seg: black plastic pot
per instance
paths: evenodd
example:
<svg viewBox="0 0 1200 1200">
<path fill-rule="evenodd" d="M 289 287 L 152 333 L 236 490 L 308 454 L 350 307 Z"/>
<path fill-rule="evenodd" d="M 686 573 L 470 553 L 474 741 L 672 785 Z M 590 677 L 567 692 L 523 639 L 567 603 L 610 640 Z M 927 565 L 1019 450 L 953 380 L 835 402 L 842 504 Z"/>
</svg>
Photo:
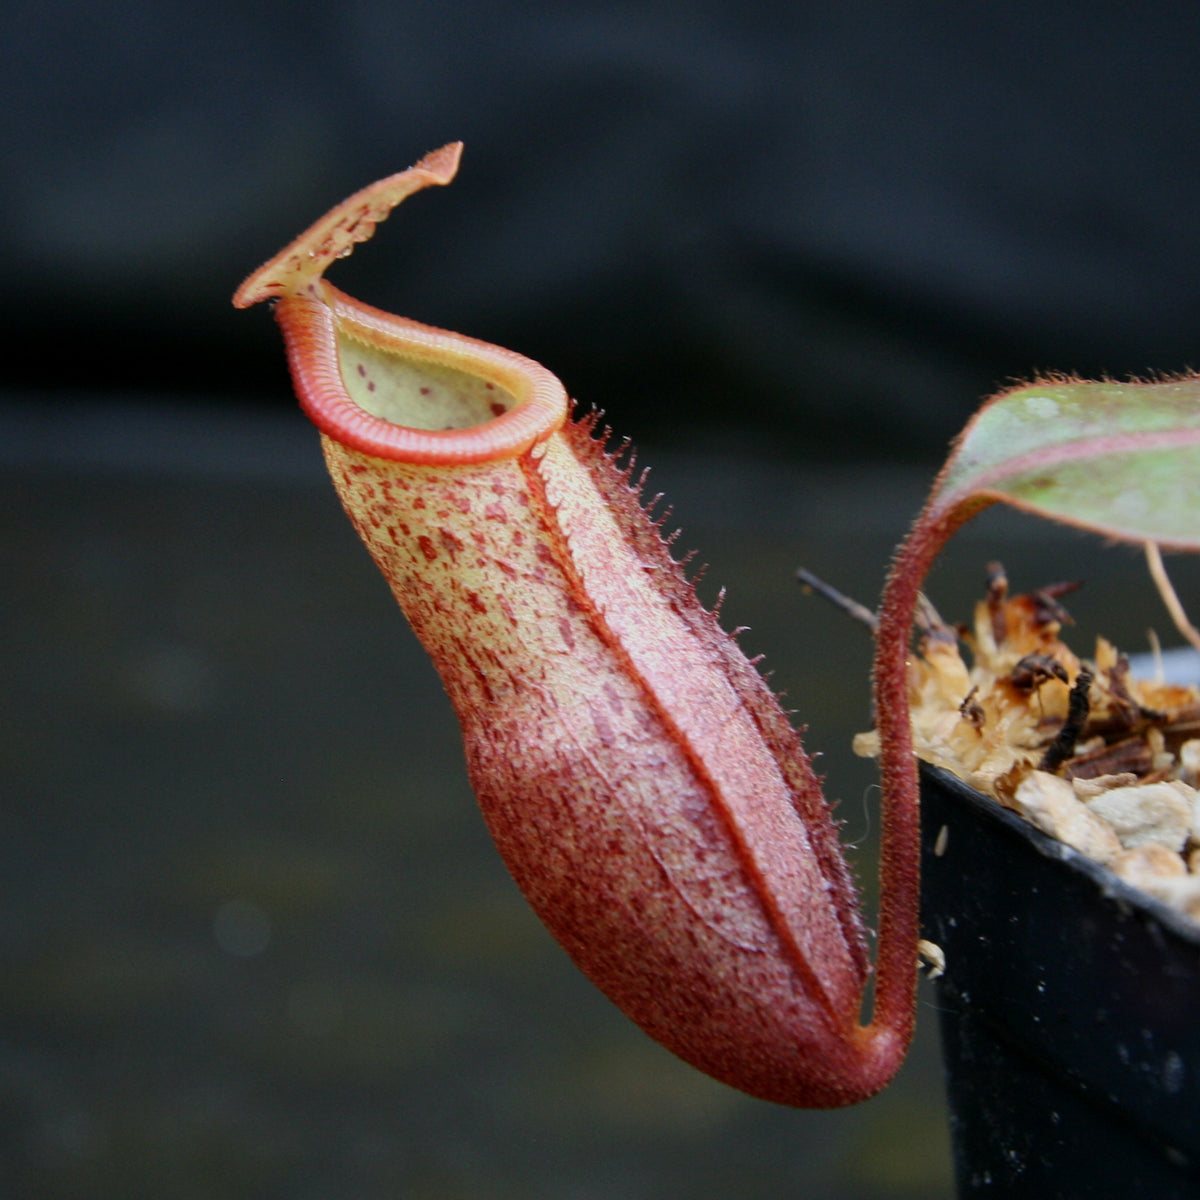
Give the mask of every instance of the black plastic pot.
<svg viewBox="0 0 1200 1200">
<path fill-rule="evenodd" d="M 946 972 L 937 985 L 959 1197 L 1170 1198 L 1200 1196 L 1200 931 L 1187 919 L 1123 883 L 1113 874 L 1036 829 L 943 770 L 923 767 L 923 933 L 946 953 Z"/>
</svg>

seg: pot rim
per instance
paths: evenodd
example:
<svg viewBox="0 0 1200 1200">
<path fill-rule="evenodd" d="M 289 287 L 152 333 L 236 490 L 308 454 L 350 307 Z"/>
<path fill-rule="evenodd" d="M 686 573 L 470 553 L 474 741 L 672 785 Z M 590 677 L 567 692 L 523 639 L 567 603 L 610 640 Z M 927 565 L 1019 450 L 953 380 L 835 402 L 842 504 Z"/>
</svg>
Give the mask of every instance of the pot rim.
<svg viewBox="0 0 1200 1200">
<path fill-rule="evenodd" d="M 1029 844 L 1043 857 L 1063 864 L 1063 868 L 1082 875 L 1093 883 L 1102 900 L 1135 911 L 1159 924 L 1174 937 L 1200 952 L 1200 923 L 1122 879 L 1109 869 L 1074 848 L 1039 830 L 1024 818 L 973 787 L 946 768 L 920 760 L 919 765 L 922 786 L 927 779 L 947 790 L 986 820 L 994 823 Z"/>
</svg>

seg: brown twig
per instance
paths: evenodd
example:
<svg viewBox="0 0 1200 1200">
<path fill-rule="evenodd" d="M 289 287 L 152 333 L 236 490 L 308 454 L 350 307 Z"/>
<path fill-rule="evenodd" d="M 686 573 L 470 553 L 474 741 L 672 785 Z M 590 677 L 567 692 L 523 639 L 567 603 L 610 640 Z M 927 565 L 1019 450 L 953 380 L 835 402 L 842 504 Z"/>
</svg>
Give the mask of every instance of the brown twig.
<svg viewBox="0 0 1200 1200">
<path fill-rule="evenodd" d="M 1200 632 L 1190 623 L 1176 592 L 1167 574 L 1158 545 L 1153 542 L 1146 542 L 1144 547 L 1148 568 L 1163 601 L 1179 633 L 1196 649 L 1200 651 Z"/>
<path fill-rule="evenodd" d="M 796 573 L 796 578 L 805 589 L 810 590 L 829 602 L 845 614 L 865 625 L 875 634 L 879 622 L 876 614 L 804 568 L 799 568 Z"/>
</svg>

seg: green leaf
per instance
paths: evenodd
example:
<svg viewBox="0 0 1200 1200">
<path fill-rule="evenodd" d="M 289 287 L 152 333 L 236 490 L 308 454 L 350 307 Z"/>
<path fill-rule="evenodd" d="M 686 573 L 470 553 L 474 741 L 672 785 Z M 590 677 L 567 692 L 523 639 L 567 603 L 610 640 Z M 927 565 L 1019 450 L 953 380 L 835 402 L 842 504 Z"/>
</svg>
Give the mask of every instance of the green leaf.
<svg viewBox="0 0 1200 1200">
<path fill-rule="evenodd" d="M 1172 548 L 1200 550 L 1200 377 L 1150 384 L 1052 380 L 1020 387 L 993 398 L 967 426 L 936 485 L 930 514 L 944 516 L 998 500 L 1046 517 L 1087 528 L 1105 536 L 1136 542 L 1153 541 Z"/>
</svg>

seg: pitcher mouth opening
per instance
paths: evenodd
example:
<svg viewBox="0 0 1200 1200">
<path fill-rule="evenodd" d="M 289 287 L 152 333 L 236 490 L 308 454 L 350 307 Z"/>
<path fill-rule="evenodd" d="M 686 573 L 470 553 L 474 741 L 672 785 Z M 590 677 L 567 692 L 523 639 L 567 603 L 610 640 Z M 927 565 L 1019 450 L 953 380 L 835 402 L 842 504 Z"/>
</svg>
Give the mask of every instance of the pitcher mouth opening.
<svg viewBox="0 0 1200 1200">
<path fill-rule="evenodd" d="M 483 462 L 519 456 L 557 430 L 566 420 L 570 404 L 561 382 L 541 365 L 514 352 L 373 309 L 323 281 L 302 293 L 279 299 L 275 314 L 284 335 L 301 405 L 321 431 L 340 443 L 381 459 L 429 465 Z"/>
</svg>

